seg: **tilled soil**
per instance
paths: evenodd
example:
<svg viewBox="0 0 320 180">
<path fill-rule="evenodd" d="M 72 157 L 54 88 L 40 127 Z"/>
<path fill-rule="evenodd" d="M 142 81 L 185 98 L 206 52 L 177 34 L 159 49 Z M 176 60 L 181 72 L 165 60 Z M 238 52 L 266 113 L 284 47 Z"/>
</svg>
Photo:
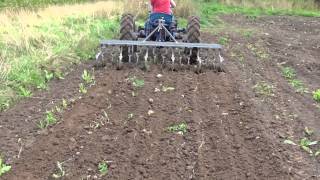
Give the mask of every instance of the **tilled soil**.
<svg viewBox="0 0 320 180">
<path fill-rule="evenodd" d="M 53 179 L 52 175 L 59 172 L 56 163 L 62 161 L 66 175 L 61 179 L 219 179 L 320 179 L 320 165 L 319 157 L 313 157 L 298 147 L 284 144 L 284 140 L 291 139 L 297 142 L 304 136 L 304 128 L 307 127 L 315 131 L 311 138 L 320 141 L 320 110 L 309 93 L 297 93 L 281 75 L 280 65 L 290 66 L 297 70 L 297 78 L 301 80 L 310 91 L 320 87 L 320 39 L 319 35 L 320 21 L 316 18 L 284 17 L 266 17 L 253 20 L 237 16 L 227 16 L 222 19 L 233 27 L 253 29 L 254 35 L 247 37 L 236 31 L 226 31 L 217 35 L 203 33 L 203 39 L 209 42 L 216 42 L 220 36 L 228 37 L 229 41 L 225 46 L 226 73 L 217 73 L 208 71 L 198 74 L 188 71 L 171 72 L 153 65 L 148 72 L 133 68 L 128 68 L 118 71 L 111 67 L 95 71 L 95 85 L 83 96 L 78 91 L 82 70 L 91 68 L 90 64 L 83 64 L 71 73 L 63 80 L 53 82 L 49 92 L 37 92 L 34 98 L 25 100 L 7 111 L 0 114 L 0 151 L 12 166 L 12 171 L 0 178 L 8 180 L 22 180 Z M 47 130 L 39 130 L 35 124 L 44 116 L 45 111 L 50 109 L 63 99 L 77 99 L 59 116 L 60 122 Z M 258 82 L 265 82 L 273 85 L 273 93 L 269 96 L 264 96 L 257 93 L 254 87 Z M 167 127 L 182 122 L 188 125 L 187 132 L 183 134 L 168 132 Z M 107 162 L 109 166 L 108 174 L 101 177 L 97 165 L 103 161 Z M 145 81 L 144 87 L 134 87 L 129 79 L 134 76 Z M 162 91 L 162 87 L 175 87 L 172 91 Z M 156 77 L 160 73 L 164 77 Z M 151 109 L 154 113 L 148 114 Z"/>
</svg>

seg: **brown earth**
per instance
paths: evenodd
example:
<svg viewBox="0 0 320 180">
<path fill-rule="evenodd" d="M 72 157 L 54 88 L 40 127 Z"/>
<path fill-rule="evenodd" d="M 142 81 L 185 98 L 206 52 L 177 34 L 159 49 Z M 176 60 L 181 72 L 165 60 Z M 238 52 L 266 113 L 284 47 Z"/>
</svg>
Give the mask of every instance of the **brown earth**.
<svg viewBox="0 0 320 180">
<path fill-rule="evenodd" d="M 284 17 L 265 17 L 254 19 L 236 16 L 227 16 L 222 18 L 226 23 L 227 30 L 215 34 L 203 33 L 203 39 L 209 42 L 216 42 L 222 36 L 230 39 L 225 46 L 226 73 L 218 73 L 207 71 L 199 75 L 189 71 L 172 72 L 153 66 L 149 72 L 131 68 L 120 71 L 109 68 L 95 71 L 96 83 L 84 97 L 77 91 L 83 69 L 90 69 L 91 64 L 83 64 L 70 73 L 65 79 L 53 82 L 50 87 L 50 91 L 36 93 L 34 98 L 25 100 L 14 107 L 0 114 L 0 150 L 13 169 L 1 178 L 7 180 L 23 180 L 52 179 L 52 174 L 58 172 L 56 161 L 62 162 L 66 175 L 61 179 L 211 179 L 320 179 L 320 159 L 310 155 L 297 146 L 283 144 L 284 140 L 291 139 L 296 142 L 305 136 L 304 128 L 314 129 L 315 134 L 308 138 L 320 141 L 320 109 L 312 99 L 311 93 L 297 93 L 282 76 L 280 65 L 293 67 L 297 72 L 297 78 L 303 82 L 310 92 L 320 87 L 320 18 Z M 60 122 L 47 130 L 39 130 L 35 124 L 44 117 L 44 113 L 63 99 L 77 99 L 59 116 Z M 273 85 L 273 92 L 269 96 L 258 94 L 253 87 L 261 81 Z M 187 123 L 188 129 L 184 135 L 168 132 L 165 128 L 181 122 Z M 100 161 L 107 161 L 109 169 L 107 176 L 100 177 L 97 167 Z M 128 79 L 134 76 L 145 80 L 145 85 L 140 88 L 134 88 Z M 171 86 L 176 90 L 165 92 L 155 92 L 155 88 L 161 89 L 161 86 Z M 154 114 L 148 116 L 148 110 L 153 110 Z M 157 78 L 157 74 L 163 74 L 162 78 Z M 312 150 L 317 150 L 318 146 L 314 146 Z M 250 30 L 253 34 L 245 34 Z M 127 117 L 132 114 L 132 118 Z"/>
</svg>

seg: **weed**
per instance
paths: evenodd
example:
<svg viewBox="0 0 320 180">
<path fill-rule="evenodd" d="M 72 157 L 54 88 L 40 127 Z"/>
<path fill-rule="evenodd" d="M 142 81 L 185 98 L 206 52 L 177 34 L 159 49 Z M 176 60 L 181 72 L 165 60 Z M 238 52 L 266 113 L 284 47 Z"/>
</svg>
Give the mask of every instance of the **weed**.
<svg viewBox="0 0 320 180">
<path fill-rule="evenodd" d="M 80 83 L 79 86 L 79 92 L 83 94 L 86 94 L 88 92 L 84 84 L 82 83 Z"/>
<path fill-rule="evenodd" d="M 46 116 L 44 120 L 42 120 L 38 123 L 38 127 L 41 129 L 47 128 L 47 127 L 56 123 L 57 121 L 57 119 L 52 111 L 47 111 L 46 114 Z"/>
<path fill-rule="evenodd" d="M 181 124 L 173 125 L 167 128 L 167 131 L 177 133 L 184 135 L 187 131 L 188 126 L 187 125 L 186 123 L 179 123 Z"/>
<path fill-rule="evenodd" d="M 260 82 L 258 83 L 253 87 L 259 95 L 266 96 L 274 96 L 274 87 L 265 82 Z"/>
<path fill-rule="evenodd" d="M 102 162 L 100 162 L 98 166 L 98 170 L 99 170 L 101 176 L 103 176 L 107 174 L 109 169 L 108 166 L 108 164 L 104 161 Z"/>
<path fill-rule="evenodd" d="M 134 76 L 134 77 L 128 79 L 132 82 L 132 85 L 137 88 L 140 88 L 144 86 L 145 85 L 145 81 L 142 79 L 138 79 L 138 78 Z"/>
<path fill-rule="evenodd" d="M 11 166 L 5 164 L 5 163 L 0 156 L 0 177 L 4 174 L 10 171 L 11 170 Z"/>
<path fill-rule="evenodd" d="M 57 179 L 61 178 L 65 176 L 65 171 L 63 165 L 63 163 L 60 163 L 58 160 L 57 164 L 58 172 L 53 174 L 52 177 L 56 179 Z"/>
<path fill-rule="evenodd" d="M 86 70 L 84 70 L 84 71 L 81 77 L 82 77 L 82 78 L 87 85 L 95 84 L 94 83 L 94 79 L 95 79 L 93 75 L 92 75 Z"/>
<path fill-rule="evenodd" d="M 320 103 L 320 89 L 317 89 L 317 90 L 313 92 L 313 98 L 315 101 Z"/>
<path fill-rule="evenodd" d="M 223 45 L 224 45 L 228 44 L 230 40 L 226 37 L 220 37 L 218 41 L 218 43 L 222 44 Z"/>
<path fill-rule="evenodd" d="M 294 69 L 290 67 L 283 67 L 282 69 L 282 73 L 285 78 L 288 79 L 292 79 L 296 78 L 296 74 Z"/>
</svg>

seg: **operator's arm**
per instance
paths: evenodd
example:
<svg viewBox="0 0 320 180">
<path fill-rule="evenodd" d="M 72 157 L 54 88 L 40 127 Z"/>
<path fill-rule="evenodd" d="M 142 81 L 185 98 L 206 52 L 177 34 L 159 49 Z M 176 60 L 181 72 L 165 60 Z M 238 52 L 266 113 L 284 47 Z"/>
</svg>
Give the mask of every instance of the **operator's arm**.
<svg viewBox="0 0 320 180">
<path fill-rule="evenodd" d="M 170 0 L 171 7 L 174 8 L 176 7 L 176 4 L 174 0 Z"/>
</svg>

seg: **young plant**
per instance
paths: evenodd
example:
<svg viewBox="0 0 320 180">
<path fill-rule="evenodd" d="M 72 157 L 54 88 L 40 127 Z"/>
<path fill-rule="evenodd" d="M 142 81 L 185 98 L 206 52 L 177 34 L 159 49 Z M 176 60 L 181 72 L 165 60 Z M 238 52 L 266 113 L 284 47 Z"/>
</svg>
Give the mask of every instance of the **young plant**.
<svg viewBox="0 0 320 180">
<path fill-rule="evenodd" d="M 60 163 L 58 160 L 57 164 L 58 172 L 53 174 L 52 177 L 56 179 L 57 179 L 61 178 L 65 176 L 65 171 L 63 165 L 63 163 Z"/>
<path fill-rule="evenodd" d="M 137 88 L 140 88 L 144 86 L 145 85 L 145 81 L 143 79 L 139 79 L 136 77 L 131 78 L 129 79 L 132 83 L 133 86 Z"/>
<path fill-rule="evenodd" d="M 38 125 L 39 128 L 42 129 L 46 128 L 51 125 L 55 124 L 57 121 L 57 120 L 53 112 L 51 111 L 47 111 L 46 113 L 46 117 L 45 119 L 40 121 Z"/>
<path fill-rule="evenodd" d="M 11 170 L 11 166 L 7 165 L 3 162 L 2 158 L 0 156 L 0 177 L 4 174 L 10 171 Z"/>
<path fill-rule="evenodd" d="M 167 128 L 167 131 L 176 133 L 184 135 L 187 131 L 188 126 L 187 125 L 186 123 L 179 123 L 181 124 L 173 125 Z"/>
<path fill-rule="evenodd" d="M 257 94 L 265 96 L 274 96 L 274 92 L 273 91 L 274 87 L 265 82 L 260 82 L 253 87 L 257 93 Z"/>
<path fill-rule="evenodd" d="M 294 69 L 290 67 L 284 67 L 283 69 L 282 67 L 282 72 L 283 76 L 287 79 L 292 79 L 296 78 L 296 74 Z"/>
<path fill-rule="evenodd" d="M 89 85 L 90 84 L 94 84 L 94 76 L 90 74 L 87 70 L 84 70 L 83 74 L 81 75 L 83 76 L 81 76 L 85 83 Z"/>
<path fill-rule="evenodd" d="M 319 150 L 315 153 L 315 157 L 316 157 L 320 155 L 320 150 Z"/>
<path fill-rule="evenodd" d="M 80 83 L 79 86 L 79 92 L 83 94 L 86 94 L 88 92 L 84 84 L 82 83 Z"/>
<path fill-rule="evenodd" d="M 299 144 L 302 149 L 311 154 L 313 153 L 310 147 L 311 146 L 315 145 L 319 142 L 315 141 L 311 141 L 307 138 L 302 138 L 304 139 L 301 139 Z"/>
<path fill-rule="evenodd" d="M 105 176 L 108 172 L 108 168 L 109 170 L 108 164 L 104 161 L 103 161 L 99 163 L 98 168 L 99 171 L 101 176 Z"/>
<path fill-rule="evenodd" d="M 303 83 L 302 82 L 302 81 L 295 79 L 291 79 L 293 80 L 289 80 L 289 84 L 296 89 L 296 92 L 302 93 L 306 93 L 308 92 L 307 88 L 305 88 Z"/>
<path fill-rule="evenodd" d="M 313 98 L 316 102 L 320 103 L 320 89 L 318 89 L 314 92 L 313 93 Z"/>
</svg>

